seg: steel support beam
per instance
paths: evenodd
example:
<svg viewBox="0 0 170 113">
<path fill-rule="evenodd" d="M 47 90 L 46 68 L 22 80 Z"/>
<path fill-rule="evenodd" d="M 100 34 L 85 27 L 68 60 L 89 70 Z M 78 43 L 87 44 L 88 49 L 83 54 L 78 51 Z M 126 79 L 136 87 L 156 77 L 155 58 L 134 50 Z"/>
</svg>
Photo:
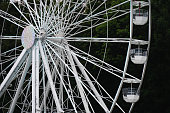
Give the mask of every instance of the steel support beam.
<svg viewBox="0 0 170 113">
<path fill-rule="evenodd" d="M 86 98 L 84 92 L 85 94 L 85 92 L 79 80 L 77 71 L 75 65 L 75 64 L 71 55 L 71 52 L 69 51 L 67 51 L 68 57 L 69 63 L 70 61 L 71 67 L 72 69 L 75 74 L 74 74 L 77 85 L 78 88 L 80 93 L 83 104 L 85 109 L 86 113 L 90 113 L 90 111 Z M 66 45 L 66 49 L 69 50 L 69 47 L 67 46 Z"/>
<path fill-rule="evenodd" d="M 9 15 L 11 14 L 4 12 L 6 11 L 0 10 L 0 17 L 1 17 L 11 22 L 16 25 L 21 27 L 22 28 L 23 28 L 29 25 L 29 24 L 19 19 L 12 15 Z"/>
<path fill-rule="evenodd" d="M 27 59 L 27 61 L 23 72 L 21 78 L 16 92 L 13 100 L 12 101 L 11 105 L 10 106 L 9 112 L 7 113 L 13 113 L 17 102 L 18 98 L 20 94 L 21 90 L 22 87 L 27 73 L 31 64 L 31 56 L 32 58 L 31 53 Z"/>
<path fill-rule="evenodd" d="M 32 113 L 36 113 L 36 86 L 35 82 L 36 78 L 36 61 L 35 63 L 36 59 L 36 49 L 35 44 L 32 48 Z"/>
<path fill-rule="evenodd" d="M 126 53 L 126 58 L 124 66 L 124 69 L 122 79 L 120 83 L 116 94 L 113 101 L 112 105 L 110 109 L 110 113 L 112 112 L 115 106 L 121 91 L 124 81 L 128 67 L 130 54 L 131 47 L 131 43 L 133 36 L 133 0 L 130 0 L 130 40 L 128 46 L 127 55 Z"/>
<path fill-rule="evenodd" d="M 46 102 L 46 100 L 49 94 L 49 91 L 50 91 L 50 84 L 48 80 L 46 85 L 46 87 L 44 87 L 45 88 L 44 96 L 43 99 L 44 101 L 42 101 L 42 103 L 41 102 L 40 108 L 42 113 L 42 112 L 43 107 L 45 107 L 46 104 L 45 102 Z M 52 72 L 52 80 L 54 77 L 56 73 L 56 69 L 54 68 Z M 57 64 L 58 60 L 56 61 Z M 43 76 L 44 76 L 44 73 Z M 45 79 L 45 77 L 44 78 Z M 43 70 L 44 71 L 44 70 Z M 45 84 L 45 83 L 44 84 Z M 45 86 L 45 85 L 44 86 Z"/>
<path fill-rule="evenodd" d="M 73 54 L 72 55 L 80 70 L 84 76 L 90 87 L 94 93 L 96 97 L 99 101 L 101 104 L 101 105 L 105 111 L 107 113 L 109 112 L 109 110 L 101 97 L 101 95 L 100 95 L 95 87 L 89 77 L 84 69 L 86 68 L 80 63 L 80 62 L 77 57 Z"/>
<path fill-rule="evenodd" d="M 36 98 L 36 113 L 40 113 L 40 109 L 39 98 L 40 100 L 39 91 L 39 84 L 40 86 L 39 81 L 39 66 L 40 62 L 39 59 L 40 61 L 39 54 L 39 47 L 37 42 L 36 44 L 36 48 L 35 52 L 36 50 L 35 54 L 36 52 L 35 56 L 36 60 L 35 58 L 35 64 L 36 62 L 35 67 L 36 75 L 35 80 L 36 78 L 35 82 L 36 96 L 35 94 Z"/>
<path fill-rule="evenodd" d="M 57 109 L 57 111 L 58 113 L 63 112 L 64 112 L 62 109 L 60 104 L 59 101 L 57 94 L 55 90 L 55 86 L 52 79 L 52 75 L 50 71 L 50 68 L 45 56 L 44 52 L 43 47 L 40 40 L 37 42 L 39 42 L 40 52 L 42 57 L 42 61 L 44 65 L 45 71 L 47 75 L 48 80 L 50 84 L 50 86 L 53 96 Z"/>
<path fill-rule="evenodd" d="M 13 66 L 12 67 L 3 81 L 0 86 L 0 97 L 1 97 L 7 88 L 13 80 L 15 76 L 16 78 L 17 75 L 16 74 L 19 68 L 24 61 L 27 56 L 29 50 L 23 49 L 23 50 L 20 55 L 17 59 Z"/>
</svg>

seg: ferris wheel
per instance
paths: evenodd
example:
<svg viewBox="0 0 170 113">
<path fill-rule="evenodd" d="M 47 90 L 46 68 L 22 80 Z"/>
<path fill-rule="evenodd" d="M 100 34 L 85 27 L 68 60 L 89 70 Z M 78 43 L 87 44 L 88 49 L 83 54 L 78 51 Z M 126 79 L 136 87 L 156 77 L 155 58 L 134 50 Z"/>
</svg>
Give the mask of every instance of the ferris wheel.
<svg viewBox="0 0 170 113">
<path fill-rule="evenodd" d="M 133 0 L 120 0 L 112 5 L 114 0 L 11 0 L 4 3 L 7 4 L 7 9 L 0 9 L 0 16 L 3 20 L 0 42 L 0 108 L 0 112 L 5 113 L 21 112 L 22 113 L 98 113 L 99 111 L 102 113 L 131 113 L 135 104 L 139 99 L 141 86 L 144 78 L 149 52 L 151 36 L 151 4 L 150 0 L 141 1 Z M 121 69 L 105 61 L 106 53 L 108 44 L 117 44 L 122 45 L 126 45 L 126 54 L 124 54 L 125 60 L 123 60 L 123 68 Z M 109 22 L 115 19 L 124 18 L 125 15 L 129 15 L 129 37 L 119 38 L 109 36 Z M 104 49 L 103 58 L 98 58 L 95 54 L 91 53 L 92 49 L 94 43 L 106 43 Z M 140 27 L 144 26 L 148 27 L 147 37 L 137 39 L 134 32 L 135 26 Z M 95 37 L 95 28 L 105 23 L 106 36 L 102 37 Z M 130 63 L 136 67 L 140 66 L 141 72 L 138 76 L 128 71 Z M 12 24 L 12 34 L 6 34 L 7 27 Z M 97 74 L 93 72 L 93 69 L 98 70 Z M 86 49 L 84 49 L 83 44 L 87 44 Z M 109 80 L 114 85 L 110 86 Z M 102 82 L 106 80 L 107 82 Z"/>
</svg>

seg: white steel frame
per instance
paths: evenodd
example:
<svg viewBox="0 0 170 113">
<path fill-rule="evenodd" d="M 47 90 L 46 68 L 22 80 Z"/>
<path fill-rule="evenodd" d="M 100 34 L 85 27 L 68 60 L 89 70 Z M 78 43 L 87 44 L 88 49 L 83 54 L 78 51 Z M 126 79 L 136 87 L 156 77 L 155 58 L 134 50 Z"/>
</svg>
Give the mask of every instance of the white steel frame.
<svg viewBox="0 0 170 113">
<path fill-rule="evenodd" d="M 96 0 L 75 0 L 74 2 L 71 0 L 55 0 L 57 1 L 49 0 L 24 0 L 19 4 L 10 1 L 10 4 L 18 11 L 21 16 L 20 18 L 15 17 L 7 12 L 0 9 L 0 16 L 6 21 L 8 21 L 22 29 L 29 25 L 32 25 L 36 34 L 36 39 L 31 49 L 23 49 L 21 52 L 22 46 L 16 47 L 1 53 L 0 59 L 1 66 L 8 63 L 7 67 L 1 70 L 0 74 L 4 79 L 0 85 L 0 99 L 4 100 L 0 104 L 0 108 L 4 112 L 14 113 L 16 108 L 22 112 L 43 113 L 51 112 L 62 113 L 66 112 L 85 113 L 96 113 L 96 110 L 90 99 L 92 98 L 101 108 L 106 113 L 112 113 L 115 107 L 117 106 L 121 112 L 126 113 L 126 112 L 131 113 L 135 103 L 132 103 L 128 111 L 125 111 L 118 103 L 118 101 L 123 85 L 125 79 L 130 78 L 140 81 L 138 88 L 138 92 L 140 90 L 144 78 L 147 62 L 143 65 L 143 71 L 140 79 L 131 74 L 127 73 L 130 57 L 130 51 L 133 45 L 146 45 L 149 54 L 151 35 L 151 1 L 149 0 L 141 7 L 147 6 L 149 10 L 149 16 L 148 40 L 133 39 L 133 0 L 127 0 L 114 6 L 107 7 L 107 0 L 101 1 L 100 5 Z M 103 60 L 97 58 L 84 51 L 77 48 L 70 44 L 70 42 L 83 42 L 96 43 L 100 42 L 109 43 L 127 43 L 128 45 L 126 57 L 123 70 L 119 69 L 116 67 L 107 63 Z M 93 37 L 93 29 L 98 26 L 107 23 L 107 35 L 108 33 L 108 22 L 128 14 L 130 14 L 130 36 L 125 38 L 108 38 L 108 36 L 101 38 L 97 38 Z M 115 95 L 110 95 L 107 91 L 89 71 L 86 66 L 87 62 L 109 73 L 120 80 L 118 88 Z M 2 42 L 8 40 L 19 40 L 22 38 L 17 34 L 15 36 L 1 35 L 0 38 Z M 76 36 L 87 31 L 91 32 L 89 37 L 82 37 Z M 120 6 L 126 5 L 130 3 L 130 9 L 121 9 Z M 4 99 L 7 94 L 11 100 L 5 103 Z M 86 61 L 85 66 L 79 59 Z M 4 74 L 8 69 L 9 71 L 6 75 Z M 15 50 L 15 55 L 12 54 Z M 106 18 L 103 17 L 107 14 Z"/>
</svg>

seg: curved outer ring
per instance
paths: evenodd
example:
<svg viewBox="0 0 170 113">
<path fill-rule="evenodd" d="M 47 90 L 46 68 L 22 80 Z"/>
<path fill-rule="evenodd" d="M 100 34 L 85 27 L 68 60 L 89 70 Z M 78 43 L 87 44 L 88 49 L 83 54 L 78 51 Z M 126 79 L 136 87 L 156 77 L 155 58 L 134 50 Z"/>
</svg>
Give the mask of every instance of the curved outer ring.
<svg viewBox="0 0 170 113">
<path fill-rule="evenodd" d="M 124 82 L 123 82 L 125 78 L 125 73 L 126 73 L 129 61 L 130 54 L 129 52 L 131 48 L 132 43 L 130 42 L 132 42 L 133 32 L 133 13 L 130 13 L 130 41 L 128 47 L 127 55 L 126 56 L 126 60 L 124 68 L 123 76 L 118 89 L 114 99 L 113 102 L 113 103 L 110 109 L 110 113 L 112 113 L 113 110 L 115 106 L 119 96 Z M 149 2 L 149 29 L 148 33 L 149 31 L 148 38 L 148 48 L 147 46 L 148 56 L 149 56 L 150 43 L 151 39 L 151 2 L 152 1 L 148 0 Z M 144 78 L 145 73 L 147 65 L 148 57 L 147 58 L 147 59 L 144 65 L 142 74 L 141 79 L 141 81 L 138 87 L 138 91 L 140 91 Z M 130 0 L 130 12 L 133 12 L 133 0 Z M 129 108 L 129 113 L 131 113 L 133 108 L 135 104 L 136 103 L 132 103 L 130 109 Z"/>
</svg>

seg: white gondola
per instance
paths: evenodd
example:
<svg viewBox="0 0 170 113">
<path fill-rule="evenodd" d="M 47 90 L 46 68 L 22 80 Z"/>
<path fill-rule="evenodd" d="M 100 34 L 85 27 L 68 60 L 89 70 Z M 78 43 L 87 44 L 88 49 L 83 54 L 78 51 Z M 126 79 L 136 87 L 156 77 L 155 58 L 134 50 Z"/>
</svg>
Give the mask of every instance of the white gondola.
<svg viewBox="0 0 170 113">
<path fill-rule="evenodd" d="M 130 57 L 132 62 L 135 64 L 144 64 L 146 62 L 147 58 L 147 51 L 141 48 L 137 48 L 135 49 L 131 49 L 131 53 Z"/>
<path fill-rule="evenodd" d="M 129 78 L 125 78 L 124 81 L 124 83 L 131 84 L 131 87 L 129 88 L 123 88 L 122 93 L 123 91 L 123 99 L 128 103 L 134 103 L 138 101 L 140 96 L 139 93 L 138 89 L 137 88 L 133 88 L 132 84 L 135 83 L 139 83 L 142 81 L 135 79 Z"/>
<path fill-rule="evenodd" d="M 123 98 L 126 102 L 130 103 L 134 103 L 138 101 L 140 96 L 139 93 L 136 88 L 123 88 Z"/>
<path fill-rule="evenodd" d="M 134 9 L 133 12 L 133 23 L 136 25 L 143 25 L 147 23 L 148 19 L 148 11 L 140 8 L 144 7 L 148 5 L 148 2 L 142 1 L 133 1 L 133 6 L 139 7 L 137 8 L 139 9 Z"/>
<path fill-rule="evenodd" d="M 134 10 L 133 13 L 133 23 L 136 25 L 143 25 L 147 23 L 148 19 L 148 11 L 143 9 L 136 9 L 138 10 Z"/>
</svg>

